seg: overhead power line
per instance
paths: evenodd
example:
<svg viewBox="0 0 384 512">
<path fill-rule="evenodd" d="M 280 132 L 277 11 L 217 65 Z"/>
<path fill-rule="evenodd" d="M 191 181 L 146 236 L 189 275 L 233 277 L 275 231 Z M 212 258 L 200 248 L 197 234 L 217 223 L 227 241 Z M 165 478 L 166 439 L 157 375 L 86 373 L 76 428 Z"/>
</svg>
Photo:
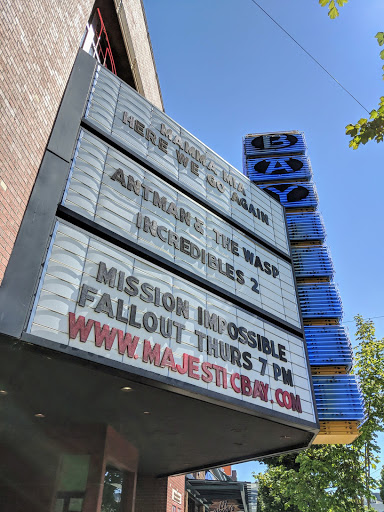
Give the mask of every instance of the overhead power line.
<svg viewBox="0 0 384 512">
<path fill-rule="evenodd" d="M 380 315 L 382 316 L 377 316 L 373 317 L 363 318 L 363 320 L 371 320 L 380 318 L 384 318 L 384 315 Z M 355 320 L 352 320 L 348 321 L 343 321 L 343 323 L 350 323 L 355 322 Z"/>
<path fill-rule="evenodd" d="M 382 468 L 381 466 L 380 468 L 378 468 L 371 473 L 371 477 L 379 472 L 381 472 Z"/>
<path fill-rule="evenodd" d="M 281 25 L 262 7 L 255 0 L 251 0 L 264 14 L 270 18 L 272 22 L 276 24 L 291 40 L 298 46 L 325 72 L 353 99 L 369 114 L 370 113 L 359 100 L 336 79 L 317 59 L 309 52 Z"/>
</svg>

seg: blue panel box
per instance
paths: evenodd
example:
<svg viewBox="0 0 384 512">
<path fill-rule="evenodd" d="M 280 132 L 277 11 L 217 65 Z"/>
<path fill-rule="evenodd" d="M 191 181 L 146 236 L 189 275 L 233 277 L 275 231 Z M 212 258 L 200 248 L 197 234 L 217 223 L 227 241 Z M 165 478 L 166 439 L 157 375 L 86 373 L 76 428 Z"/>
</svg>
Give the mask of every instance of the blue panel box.
<svg viewBox="0 0 384 512">
<path fill-rule="evenodd" d="M 298 293 L 303 319 L 316 318 L 329 318 L 341 320 L 343 312 L 340 296 L 335 284 L 331 283 L 322 283 L 318 284 L 298 285 Z"/>
<path fill-rule="evenodd" d="M 306 156 L 292 156 L 286 157 L 280 156 L 282 157 L 260 158 L 256 158 L 252 157 L 247 159 L 245 168 L 247 176 L 254 182 L 258 183 L 271 181 L 304 179 L 310 180 L 312 176 L 312 172 L 309 160 Z"/>
<path fill-rule="evenodd" d="M 260 188 L 263 189 L 287 208 L 316 208 L 318 204 L 318 198 L 315 186 L 312 182 L 294 182 L 288 183 L 267 184 L 259 185 Z"/>
<path fill-rule="evenodd" d="M 333 265 L 328 250 L 326 246 L 312 246 L 310 247 L 293 247 L 291 251 L 293 263 L 296 275 L 296 277 L 302 278 L 321 277 L 325 277 L 330 279 L 333 277 L 334 271 Z"/>
<path fill-rule="evenodd" d="M 348 370 L 352 367 L 353 361 L 353 356 L 351 343 L 344 327 L 339 325 L 332 326 L 307 326 L 304 328 L 306 341 L 310 363 L 313 366 L 345 366 Z"/>
<path fill-rule="evenodd" d="M 332 420 L 351 420 L 364 421 L 365 417 L 364 405 L 359 384 L 355 375 L 339 375 L 335 376 L 312 376 L 317 408 L 319 416 L 319 420 L 323 421 Z"/>
<path fill-rule="evenodd" d="M 251 156 L 258 156 L 282 154 L 305 154 L 306 146 L 303 132 L 277 132 L 279 133 L 261 134 L 249 134 L 244 137 L 243 141 L 244 149 L 244 153 L 246 157 Z"/>
<path fill-rule="evenodd" d="M 305 213 L 293 213 L 286 216 L 288 231 L 288 235 L 291 242 L 301 242 L 306 241 L 310 242 L 315 241 L 324 242 L 326 236 L 325 229 L 321 215 L 317 212 L 307 212 Z"/>
</svg>

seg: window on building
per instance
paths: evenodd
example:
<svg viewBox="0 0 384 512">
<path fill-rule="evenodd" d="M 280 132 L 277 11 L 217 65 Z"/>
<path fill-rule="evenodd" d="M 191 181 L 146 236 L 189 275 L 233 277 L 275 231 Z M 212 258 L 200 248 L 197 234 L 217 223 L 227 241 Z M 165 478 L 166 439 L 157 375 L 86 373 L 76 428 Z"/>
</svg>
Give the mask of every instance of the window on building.
<svg viewBox="0 0 384 512">
<path fill-rule="evenodd" d="M 99 8 L 97 8 L 91 22 L 87 24 L 81 47 L 88 53 L 98 60 L 101 64 L 111 71 L 116 75 L 116 68 L 108 36 L 102 16 Z"/>
<path fill-rule="evenodd" d="M 101 512 L 120 512 L 122 507 L 121 500 L 124 481 L 124 472 L 123 472 L 116 468 L 111 467 L 107 467 L 105 472 L 103 493 L 102 500 L 101 508 Z"/>
</svg>

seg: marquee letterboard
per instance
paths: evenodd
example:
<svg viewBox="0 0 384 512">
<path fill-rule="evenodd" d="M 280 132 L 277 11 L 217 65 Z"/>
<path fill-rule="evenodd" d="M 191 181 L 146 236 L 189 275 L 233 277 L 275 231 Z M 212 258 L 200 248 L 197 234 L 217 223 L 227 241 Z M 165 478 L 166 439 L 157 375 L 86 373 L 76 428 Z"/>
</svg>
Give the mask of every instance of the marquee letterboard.
<svg viewBox="0 0 384 512">
<path fill-rule="evenodd" d="M 109 136 L 123 149 L 133 152 L 167 178 L 173 180 L 187 192 L 199 199 L 206 201 L 208 205 L 222 214 L 227 215 L 240 225 L 251 231 L 286 254 L 290 252 L 285 227 L 283 208 L 276 201 L 264 194 L 241 173 L 218 155 L 126 84 L 122 82 L 103 68 L 99 68 L 95 78 L 89 103 L 85 116 L 86 122 Z"/>
<path fill-rule="evenodd" d="M 314 421 L 314 416 L 306 357 L 302 340 L 210 293 L 163 269 L 60 221 L 55 230 L 28 330 L 31 334 L 99 356 L 107 364 L 113 363 L 131 373 L 142 374 L 177 387 L 181 382 L 198 393 L 214 392 L 224 399 L 241 400 L 244 407 L 256 406 L 307 421 Z"/>
<path fill-rule="evenodd" d="M 259 310 L 263 310 L 299 328 L 300 319 L 291 264 L 284 260 L 189 197 L 168 184 L 145 168 L 87 132 L 82 130 L 77 146 L 70 177 L 63 201 L 63 205 L 126 239 L 130 240 L 196 275 L 249 302 Z M 285 226 L 281 226 L 281 231 L 285 234 Z"/>
</svg>

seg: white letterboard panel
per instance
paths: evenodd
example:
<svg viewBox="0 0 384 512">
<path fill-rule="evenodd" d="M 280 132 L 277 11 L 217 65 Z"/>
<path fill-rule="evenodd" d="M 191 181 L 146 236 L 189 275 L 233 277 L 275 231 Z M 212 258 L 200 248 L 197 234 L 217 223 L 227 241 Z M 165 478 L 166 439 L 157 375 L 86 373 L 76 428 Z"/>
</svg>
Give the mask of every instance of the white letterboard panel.
<svg viewBox="0 0 384 512">
<path fill-rule="evenodd" d="M 126 84 L 103 68 L 98 67 L 86 112 L 85 118 L 100 130 L 113 138 L 122 147 L 133 150 L 150 165 L 156 166 L 163 174 L 176 181 L 195 196 L 203 199 L 219 211 L 228 215 L 235 221 L 288 255 L 289 248 L 284 217 L 283 207 L 275 200 L 263 192 L 246 177 L 188 132 Z"/>
<path fill-rule="evenodd" d="M 171 262 L 214 284 L 261 309 L 297 327 L 301 325 L 293 274 L 291 265 L 218 217 L 186 195 L 180 192 L 146 169 L 87 132 L 81 131 L 63 203 L 66 207 L 127 239 L 165 258 Z"/>
<path fill-rule="evenodd" d="M 101 356 L 98 360 L 170 385 L 177 388 L 184 385 L 202 396 L 212 390 L 218 396 L 239 401 L 247 408 L 255 406 L 299 419 L 315 422 L 306 358 L 302 340 L 213 295 L 177 276 L 63 222 L 58 222 L 54 231 L 28 328 L 29 333 L 84 352 L 84 357 Z"/>
</svg>

